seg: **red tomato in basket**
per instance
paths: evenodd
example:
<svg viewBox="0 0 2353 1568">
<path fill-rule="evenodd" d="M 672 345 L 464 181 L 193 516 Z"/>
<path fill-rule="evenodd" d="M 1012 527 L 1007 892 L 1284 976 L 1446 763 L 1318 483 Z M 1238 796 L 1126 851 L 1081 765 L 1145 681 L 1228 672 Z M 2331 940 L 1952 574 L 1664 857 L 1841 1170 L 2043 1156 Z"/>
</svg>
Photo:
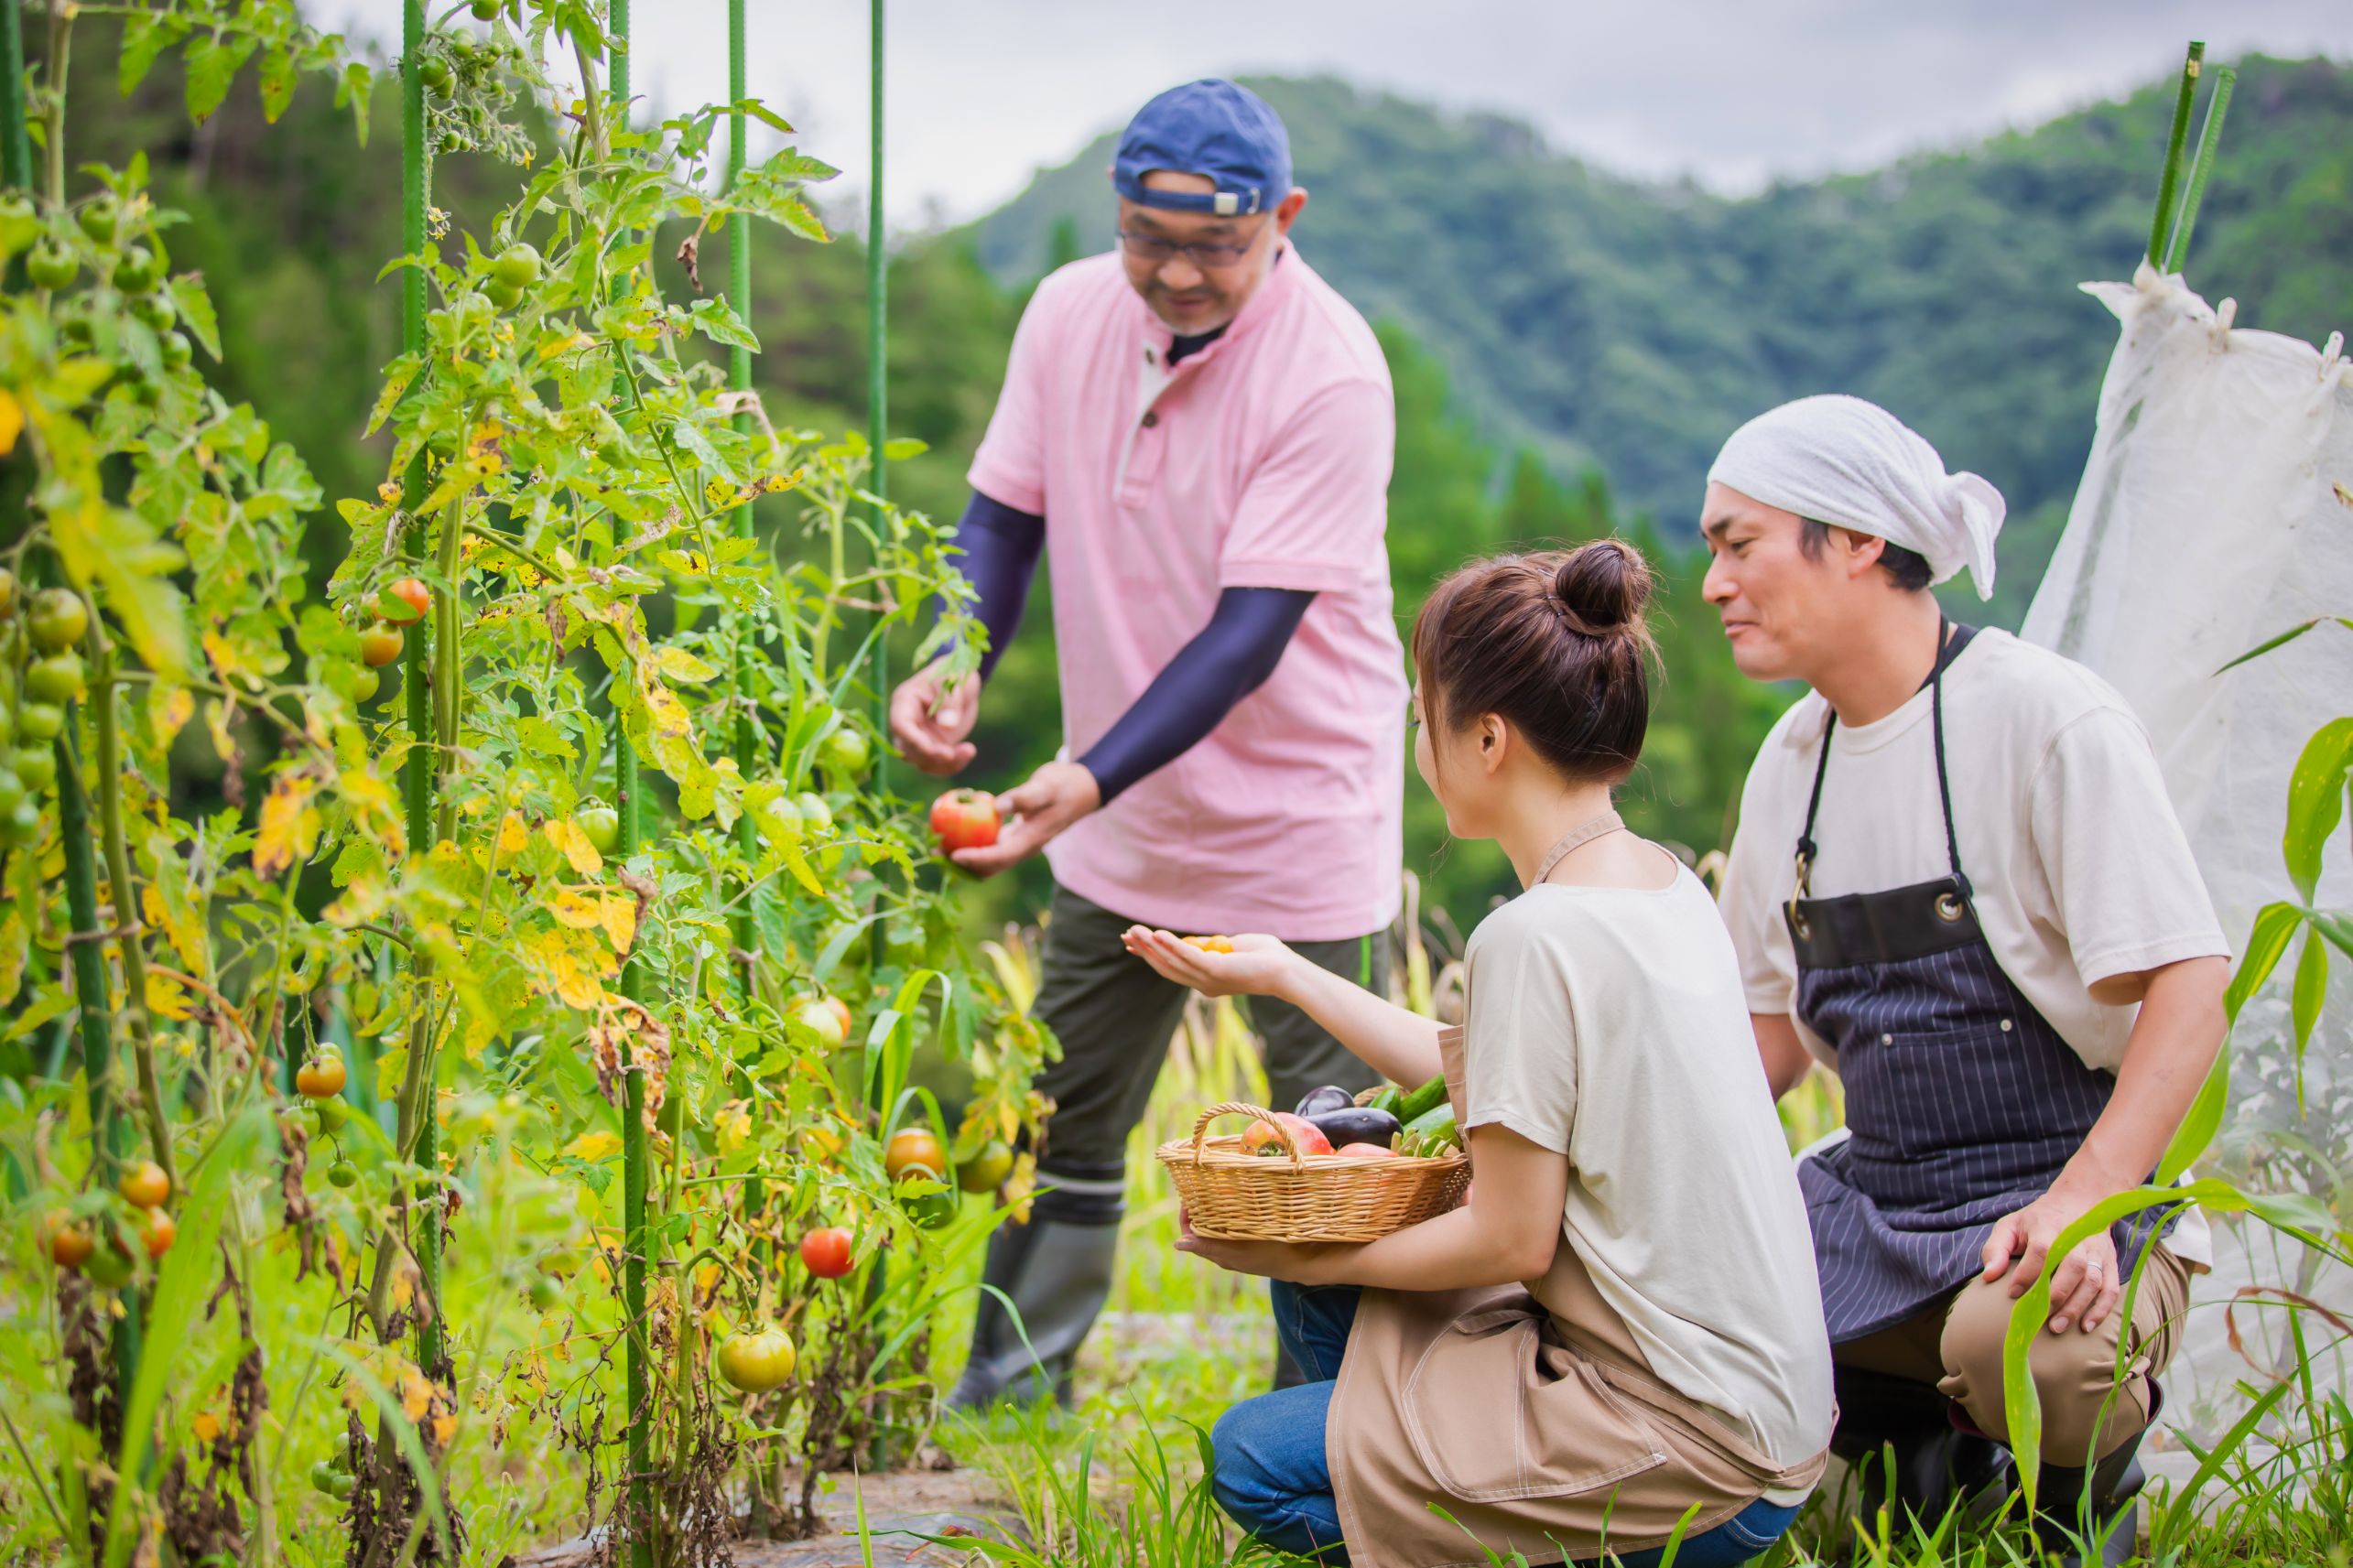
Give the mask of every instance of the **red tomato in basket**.
<svg viewBox="0 0 2353 1568">
<path fill-rule="evenodd" d="M 1360 1141 L 1342 1146 L 1336 1152 L 1342 1158 L 1378 1158 L 1388 1159 L 1396 1157 L 1396 1152 L 1385 1145 Z"/>
<path fill-rule="evenodd" d="M 1332 1153 L 1332 1147 L 1326 1136 L 1311 1123 L 1293 1113 L 1276 1112 L 1274 1117 L 1291 1135 L 1293 1142 L 1302 1155 Z M 1243 1153 L 1281 1158 L 1285 1152 L 1275 1127 L 1265 1120 L 1253 1121 L 1242 1137 L 1241 1149 Z"/>
</svg>

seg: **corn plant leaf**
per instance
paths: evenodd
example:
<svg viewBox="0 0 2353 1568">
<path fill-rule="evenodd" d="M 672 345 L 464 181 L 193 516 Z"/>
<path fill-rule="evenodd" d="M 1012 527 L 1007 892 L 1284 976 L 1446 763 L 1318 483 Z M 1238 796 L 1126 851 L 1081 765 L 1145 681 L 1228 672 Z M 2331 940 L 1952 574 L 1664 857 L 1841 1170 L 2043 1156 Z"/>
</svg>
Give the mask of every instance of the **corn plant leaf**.
<svg viewBox="0 0 2353 1568">
<path fill-rule="evenodd" d="M 2271 638 L 2224 664 L 2215 673 L 2219 675 L 2269 653 L 2299 638 L 2322 624 L 2332 622 L 2348 630 L 2353 630 L 2353 618 L 2336 616 L 2320 616 L 2305 622 Z"/>
<path fill-rule="evenodd" d="M 2315 898 L 2324 847 L 2342 818 L 2349 770 L 2353 770 L 2353 716 L 2337 719 L 2315 732 L 2301 753 L 2291 776 L 2283 850 L 2289 874 L 2307 904 Z"/>
<path fill-rule="evenodd" d="M 2291 903 L 2274 903 L 2262 907 L 2256 918 L 2239 967 L 2225 994 L 2226 1017 L 2234 1022 L 2247 1001 L 2263 986 L 2283 957 L 2297 925 L 2303 921 L 2305 913 Z"/>
<path fill-rule="evenodd" d="M 2296 1056 L 2299 1067 L 2320 1015 L 2328 979 L 2328 945 L 2317 929 L 2307 929 L 2293 981 L 2292 995 L 2292 1011 Z"/>
</svg>

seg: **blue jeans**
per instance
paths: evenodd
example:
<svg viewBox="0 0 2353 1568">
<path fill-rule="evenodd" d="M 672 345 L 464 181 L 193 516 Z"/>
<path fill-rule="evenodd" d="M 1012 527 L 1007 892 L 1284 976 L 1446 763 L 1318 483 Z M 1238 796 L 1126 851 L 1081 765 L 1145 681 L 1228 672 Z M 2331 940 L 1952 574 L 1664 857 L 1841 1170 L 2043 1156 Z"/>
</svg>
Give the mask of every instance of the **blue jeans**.
<svg viewBox="0 0 2353 1568">
<path fill-rule="evenodd" d="M 1302 1287 L 1274 1281 L 1270 1292 L 1278 1337 L 1309 1381 L 1244 1401 L 1228 1411 L 1213 1428 L 1212 1496 L 1234 1520 L 1256 1538 L 1286 1552 L 1336 1564 L 1347 1563 L 1325 1443 L 1328 1407 L 1361 1292 L 1350 1286 Z M 1675 1558 L 1676 1568 L 1730 1568 L 1763 1552 L 1782 1535 L 1799 1510 L 1758 1499 L 1716 1527 L 1682 1541 Z M 1615 1556 L 1623 1568 L 1654 1568 L 1665 1556 L 1662 1547 Z"/>
</svg>

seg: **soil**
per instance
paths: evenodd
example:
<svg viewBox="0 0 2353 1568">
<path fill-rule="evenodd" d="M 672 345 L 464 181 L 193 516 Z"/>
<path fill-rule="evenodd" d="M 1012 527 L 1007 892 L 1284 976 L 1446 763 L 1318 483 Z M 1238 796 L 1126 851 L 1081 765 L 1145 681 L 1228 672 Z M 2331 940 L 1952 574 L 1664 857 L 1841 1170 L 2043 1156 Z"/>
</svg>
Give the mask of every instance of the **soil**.
<svg viewBox="0 0 2353 1568">
<path fill-rule="evenodd" d="M 944 1472 L 916 1468 L 859 1478 L 872 1541 L 873 1568 L 947 1568 L 966 1555 L 915 1538 L 919 1535 L 996 1534 L 1010 1527 L 1011 1513 L 993 1497 L 986 1476 L 970 1467 Z M 819 1506 L 835 1532 L 796 1542 L 739 1541 L 729 1548 L 737 1568 L 863 1568 L 865 1559 L 856 1530 L 856 1498 L 851 1476 L 842 1475 L 830 1493 L 819 1494 Z M 597 1543 L 581 1539 L 509 1559 L 514 1568 L 595 1568 Z"/>
</svg>

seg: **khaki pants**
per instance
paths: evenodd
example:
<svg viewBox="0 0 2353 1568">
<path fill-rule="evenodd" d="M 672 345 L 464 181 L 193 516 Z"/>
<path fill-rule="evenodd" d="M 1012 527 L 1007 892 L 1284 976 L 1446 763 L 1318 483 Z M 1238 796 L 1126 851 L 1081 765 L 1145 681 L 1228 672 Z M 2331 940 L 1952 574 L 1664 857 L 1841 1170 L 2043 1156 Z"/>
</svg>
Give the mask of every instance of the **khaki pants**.
<svg viewBox="0 0 2353 1568">
<path fill-rule="evenodd" d="M 2119 1382 L 2119 1347 L 2126 1333 L 2121 1301 L 2095 1331 L 2052 1334 L 2045 1325 L 2033 1339 L 2028 1360 L 2043 1410 L 2042 1459 L 2050 1464 L 2077 1468 L 2108 1455 L 2146 1427 L 2152 1413 L 2151 1379 L 2171 1360 L 2187 1303 L 2189 1268 L 2160 1243 L 2152 1248 L 2141 1276 Z M 2002 1348 L 2013 1305 L 2006 1276 L 1994 1281 L 1975 1279 L 1945 1301 L 1892 1327 L 1833 1348 L 1834 1360 L 1859 1368 L 1932 1385 L 1962 1406 L 1972 1422 L 1987 1435 L 2005 1444 L 2010 1440 L 2003 1397 Z"/>
</svg>

